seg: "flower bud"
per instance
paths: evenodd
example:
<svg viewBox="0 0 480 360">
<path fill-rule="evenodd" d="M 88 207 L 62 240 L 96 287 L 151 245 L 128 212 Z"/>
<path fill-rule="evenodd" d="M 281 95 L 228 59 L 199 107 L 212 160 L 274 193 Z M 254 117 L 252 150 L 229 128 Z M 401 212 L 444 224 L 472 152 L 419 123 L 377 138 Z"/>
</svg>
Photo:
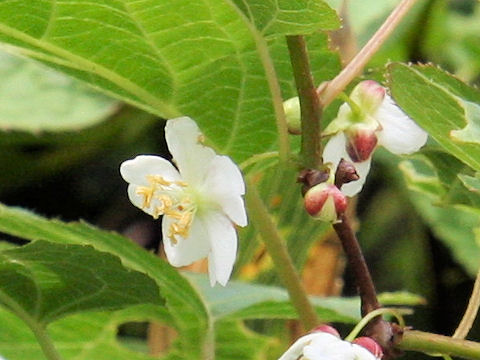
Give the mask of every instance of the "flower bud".
<svg viewBox="0 0 480 360">
<path fill-rule="evenodd" d="M 306 211 L 312 216 L 320 220 L 334 223 L 338 220 L 338 216 L 346 210 L 347 202 L 345 195 L 334 185 L 325 183 L 321 183 L 309 189 L 305 195 L 304 202 Z"/>
<path fill-rule="evenodd" d="M 311 332 L 321 332 L 328 333 L 337 337 L 338 338 L 340 338 L 340 335 L 336 329 L 329 325 L 325 325 L 325 324 L 314 328 Z"/>
<path fill-rule="evenodd" d="M 289 133 L 298 135 L 301 134 L 301 114 L 299 98 L 297 97 L 293 97 L 283 102 L 283 105 L 287 123 Z"/>
<path fill-rule="evenodd" d="M 381 359 L 383 356 L 383 351 L 381 347 L 376 341 L 369 337 L 359 337 L 353 341 L 353 344 L 356 344 L 363 347 L 369 351 L 374 355 L 376 359 Z"/>
<path fill-rule="evenodd" d="M 377 110 L 383 102 L 386 92 L 385 88 L 375 81 L 371 80 L 366 80 L 359 83 L 353 90 L 350 96 L 351 100 L 357 104 L 366 114 L 371 114 Z"/>
<path fill-rule="evenodd" d="M 377 127 L 367 124 L 363 123 L 359 123 L 352 126 L 346 130 L 345 134 L 347 138 L 346 150 L 352 161 L 357 162 L 362 162 L 370 158 L 376 146 L 378 141 L 376 133 Z"/>
</svg>

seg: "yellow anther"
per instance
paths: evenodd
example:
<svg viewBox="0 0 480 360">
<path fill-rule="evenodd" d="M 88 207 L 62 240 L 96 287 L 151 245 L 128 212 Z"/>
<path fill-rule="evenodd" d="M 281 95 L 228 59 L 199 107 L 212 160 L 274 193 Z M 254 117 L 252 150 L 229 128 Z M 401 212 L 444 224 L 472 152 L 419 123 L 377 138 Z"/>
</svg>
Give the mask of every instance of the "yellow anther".
<svg viewBox="0 0 480 360">
<path fill-rule="evenodd" d="M 163 209 L 168 209 L 172 207 L 174 202 L 171 197 L 171 196 L 164 194 L 160 194 L 155 197 L 160 201 L 161 201 L 162 205 L 161 205 Z"/>
<path fill-rule="evenodd" d="M 147 175 L 147 180 L 153 185 L 169 186 L 173 183 L 172 182 L 167 180 L 163 177 L 159 175 Z"/>
<path fill-rule="evenodd" d="M 143 201 L 142 208 L 146 208 L 150 207 L 151 201 L 155 190 L 153 189 L 155 188 L 149 187 L 139 186 L 136 190 L 136 194 L 139 195 L 143 196 Z"/>
<path fill-rule="evenodd" d="M 187 187 L 188 185 L 188 183 L 183 181 L 182 181 L 178 180 L 180 181 L 175 181 L 172 183 L 181 187 Z"/>
<path fill-rule="evenodd" d="M 183 213 L 181 218 L 179 219 L 178 223 L 181 227 L 186 229 L 189 228 L 192 222 L 193 218 L 193 214 L 190 212 L 187 212 Z"/>
<path fill-rule="evenodd" d="M 164 214 L 163 207 L 159 206 L 155 206 L 157 207 L 154 207 L 153 211 L 152 216 L 154 219 L 158 219 L 160 215 L 162 215 Z"/>
<path fill-rule="evenodd" d="M 137 194 L 143 196 L 143 208 L 150 208 L 154 200 L 153 207 L 151 214 L 156 220 L 160 215 L 165 215 L 171 219 L 167 236 L 174 245 L 178 242 L 178 236 L 185 238 L 189 236 L 189 231 L 192 223 L 196 208 L 185 189 L 188 188 L 188 183 L 180 180 L 170 181 L 159 175 L 147 175 L 146 179 L 151 186 L 139 186 L 136 191 Z"/>
<path fill-rule="evenodd" d="M 181 212 L 170 209 L 165 209 L 164 214 L 170 217 L 178 220 L 182 218 L 182 214 Z"/>
<path fill-rule="evenodd" d="M 178 241 L 177 240 L 175 237 L 175 233 L 173 229 L 172 230 L 172 226 L 169 227 L 168 237 L 171 241 L 173 244 L 177 244 Z"/>
</svg>

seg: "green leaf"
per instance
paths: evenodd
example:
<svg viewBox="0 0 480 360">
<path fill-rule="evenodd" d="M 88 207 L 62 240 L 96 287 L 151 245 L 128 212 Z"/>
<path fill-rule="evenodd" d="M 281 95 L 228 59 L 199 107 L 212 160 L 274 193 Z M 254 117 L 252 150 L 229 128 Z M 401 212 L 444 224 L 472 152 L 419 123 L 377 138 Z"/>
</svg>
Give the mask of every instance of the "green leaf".
<svg viewBox="0 0 480 360">
<path fill-rule="evenodd" d="M 425 194 L 428 194 L 437 201 L 446 194 L 446 190 L 436 175 L 432 173 L 432 169 L 427 166 L 424 161 L 408 160 L 400 162 L 399 167 L 405 178 L 407 185 L 410 189 L 418 191 Z"/>
<path fill-rule="evenodd" d="M 429 195 L 436 205 L 446 206 L 457 205 L 467 206 L 471 211 L 477 211 L 480 206 L 480 192 L 475 189 L 476 183 L 476 179 L 469 174 L 473 173 L 470 168 L 449 154 L 442 151 L 428 148 L 423 150 L 412 158 L 401 162 L 399 167 L 404 173 L 408 186 L 413 189 Z"/>
<path fill-rule="evenodd" d="M 451 190 L 446 189 L 435 175 L 426 176 L 421 172 L 422 168 L 418 162 L 412 163 L 410 159 L 401 162 L 400 168 L 404 173 L 409 188 L 416 191 L 412 192 L 411 199 L 418 211 L 418 213 L 431 228 L 436 237 L 442 241 L 450 250 L 459 263 L 463 265 L 470 275 L 474 276 L 478 269 L 480 249 L 479 232 L 480 212 L 471 207 L 456 205 L 446 202 L 444 198 L 446 192 Z M 432 205 L 432 200 L 436 203 L 445 203 L 446 205 L 441 207 Z M 442 190 L 435 191 L 438 187 Z M 464 175 L 463 178 L 470 179 Z"/>
<path fill-rule="evenodd" d="M 270 339 L 267 337 L 249 330 L 239 321 L 233 321 L 220 321 L 216 323 L 216 339 L 215 358 L 217 360 L 248 360 L 261 359 L 265 358 L 268 343 Z"/>
<path fill-rule="evenodd" d="M 480 171 L 480 144 L 452 141 L 451 132 L 465 128 L 469 121 L 465 112 L 464 105 L 465 101 L 480 102 L 480 93 L 457 79 L 432 66 L 411 66 L 400 64 L 393 64 L 388 67 L 389 86 L 396 101 L 402 109 L 422 127 L 447 151 L 477 171 Z"/>
<path fill-rule="evenodd" d="M 133 350 L 128 348 L 118 336 L 118 327 L 124 323 L 156 320 L 163 323 L 168 320 L 158 307 L 146 306 L 136 306 L 124 310 L 113 312 L 96 312 L 73 315 L 55 322 L 49 326 L 49 330 L 61 355 L 64 359 L 87 360 L 93 359 L 98 360 L 148 360 L 159 359 L 142 352 Z M 258 359 L 258 353 L 265 351 L 269 338 L 248 330 L 239 321 L 219 321 L 216 325 L 215 352 L 215 359 L 221 360 L 242 359 Z M 20 320 L 4 310 L 0 308 L 0 320 L 3 329 L 9 330 L 0 332 L 0 355 L 10 360 L 41 360 L 45 359 L 43 354 L 30 331 Z M 180 352 L 175 348 L 178 343 L 178 337 L 166 359 L 193 359 L 187 354 Z M 147 348 L 144 339 L 140 339 L 145 350 L 146 352 Z M 176 356 L 171 354 L 177 352 Z"/>
<path fill-rule="evenodd" d="M 120 342 L 117 336 L 119 324 L 135 321 L 163 320 L 165 316 L 158 306 L 136 306 L 127 309 L 114 312 L 91 312 L 72 315 L 51 324 L 48 329 L 60 353 L 64 359 L 86 360 L 107 360 L 111 359 L 122 360 L 151 360 L 156 359 L 143 353 L 130 350 Z M 9 330 L 0 332 L 0 354 L 10 360 L 43 360 L 45 357 L 31 332 L 17 317 L 0 308 L 0 320 L 3 329 Z"/>
<path fill-rule="evenodd" d="M 476 173 L 474 177 L 468 175 L 462 174 L 460 174 L 459 177 L 462 182 L 468 190 L 476 193 L 480 193 L 480 174 Z"/>
<path fill-rule="evenodd" d="M 418 208 L 418 212 L 431 227 L 435 236 L 442 240 L 447 247 L 451 250 L 454 258 L 461 264 L 473 278 L 478 271 L 480 256 L 480 244 L 479 237 L 475 235 L 479 233 L 478 225 L 480 222 L 480 215 L 459 207 L 450 206 L 445 208 L 432 206 L 429 199 L 418 193 L 412 196 L 412 200 Z"/>
<path fill-rule="evenodd" d="M 90 246 L 78 245 L 65 245 L 41 241 L 37 241 L 30 244 L 17 248 L 0 252 L 0 301 L 15 313 L 20 306 L 22 313 L 26 313 L 34 320 L 41 323 L 48 323 L 54 320 L 76 312 L 118 309 L 127 306 L 149 303 L 160 305 L 162 302 L 159 296 L 159 290 L 155 282 L 144 274 L 127 269 L 121 264 L 119 259 L 107 253 L 97 251 Z"/>
<path fill-rule="evenodd" d="M 464 100 L 463 105 L 467 124 L 464 129 L 458 130 L 452 130 L 450 134 L 451 138 L 455 141 L 456 140 L 462 142 L 476 143 L 479 144 L 480 142 L 480 106 L 474 103 L 473 103 Z"/>
<path fill-rule="evenodd" d="M 112 100 L 89 89 L 84 85 L 68 77 L 29 60 L 17 58 L 0 51 L 0 76 L 2 80 L 0 84 L 0 130 L 15 130 L 35 132 L 44 131 L 53 131 L 76 130 L 96 124 L 111 115 L 117 108 L 117 103 Z"/>
<path fill-rule="evenodd" d="M 236 5 L 263 35 L 279 36 L 286 35 L 304 35 L 312 33 L 319 30 L 334 30 L 340 26 L 340 22 L 336 12 L 332 9 L 322 0 L 300 0 L 296 1 L 284 0 L 234 0 Z"/>
<path fill-rule="evenodd" d="M 140 2 L 108 0 L 89 2 L 59 2 L 35 0 L 27 6 L 20 0 L 0 2 L 0 42 L 4 42 L 17 53 L 34 58 L 80 79 L 110 95 L 165 118 L 187 115 L 195 119 L 207 137 L 220 152 L 227 153 L 239 162 L 254 154 L 269 151 L 276 146 L 276 123 L 266 73 L 258 51 L 269 57 L 268 50 L 246 17 L 234 3 L 212 0 L 200 1 L 176 0 L 165 2 L 150 0 Z M 282 1 L 278 20 L 273 22 L 278 29 L 312 29 L 312 17 L 328 15 L 329 20 L 333 13 L 320 1 L 300 3 L 310 6 L 304 11 L 293 2 Z M 302 14 L 292 25 L 283 22 L 291 20 L 289 10 L 292 6 Z M 289 68 L 288 55 L 285 51 L 275 65 Z M 312 14 L 315 9 L 323 9 L 320 14 Z M 314 20 L 315 28 L 324 23 Z M 265 12 L 268 19 L 272 14 L 270 9 Z"/>
<path fill-rule="evenodd" d="M 285 290 L 278 287 L 272 286 L 257 285 L 232 281 L 224 289 L 213 288 L 209 285 L 208 280 L 205 276 L 191 274 L 187 275 L 203 295 L 213 317 L 217 319 L 225 318 L 246 319 L 275 318 L 294 319 L 298 317 L 294 308 L 289 302 L 288 294 Z M 327 321 L 341 321 L 353 323 L 358 319 L 359 312 L 358 299 L 352 299 L 326 298 L 325 299 L 315 298 L 315 303 L 320 316 Z"/>
<path fill-rule="evenodd" d="M 201 299 L 186 279 L 182 277 L 179 273 L 164 261 L 153 254 L 144 250 L 126 238 L 114 233 L 102 231 L 84 223 L 63 223 L 57 220 L 48 220 L 25 210 L 0 205 L 0 231 L 15 236 L 30 240 L 42 240 L 64 244 L 90 245 L 100 251 L 108 252 L 120 258 L 124 266 L 145 273 L 155 281 L 160 288 L 161 295 L 166 299 L 168 309 L 174 320 L 174 326 L 183 335 L 180 339 L 183 351 L 198 358 L 203 351 L 203 341 L 207 335 L 208 319 L 205 307 Z"/>
<path fill-rule="evenodd" d="M 231 319 L 294 319 L 298 318 L 296 311 L 289 301 L 288 292 L 280 287 L 253 284 L 236 281 L 230 281 L 226 288 L 211 287 L 206 276 L 188 272 L 187 276 L 198 289 L 204 299 L 214 320 Z M 320 318 L 323 322 L 332 322 L 355 323 L 360 319 L 360 303 L 358 298 L 320 297 L 311 296 L 311 299 Z M 384 293 L 379 295 L 380 300 L 387 305 L 417 305 L 425 302 L 422 298 L 407 292 Z"/>
</svg>

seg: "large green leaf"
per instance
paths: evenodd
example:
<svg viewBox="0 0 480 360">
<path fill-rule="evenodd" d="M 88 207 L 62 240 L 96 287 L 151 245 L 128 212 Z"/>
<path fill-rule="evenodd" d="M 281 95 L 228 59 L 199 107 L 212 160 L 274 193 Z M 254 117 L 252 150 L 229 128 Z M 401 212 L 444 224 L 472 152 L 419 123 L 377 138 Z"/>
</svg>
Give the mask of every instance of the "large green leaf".
<svg viewBox="0 0 480 360">
<path fill-rule="evenodd" d="M 46 131 L 77 130 L 98 123 L 113 113 L 117 108 L 116 102 L 102 95 L 96 93 L 77 81 L 27 59 L 16 58 L 4 52 L 0 52 L 0 107 L 0 130 L 17 130 L 37 132 Z"/>
<path fill-rule="evenodd" d="M 139 339 L 142 351 L 129 348 L 122 338 L 118 336 L 118 327 L 124 323 L 149 321 L 154 320 L 169 324 L 168 316 L 160 311 L 158 307 L 146 306 L 136 306 L 131 308 L 110 313 L 102 312 L 83 313 L 67 317 L 51 324 L 49 330 L 59 352 L 65 360 L 87 360 L 152 360 L 157 358 L 146 354 L 147 347 L 144 339 Z M 216 323 L 215 354 L 215 359 L 220 360 L 242 359 L 259 359 L 258 354 L 264 351 L 269 339 L 265 336 L 247 330 L 241 323 L 230 320 Z M 19 319 L 0 308 L 0 320 L 3 329 L 9 330 L 0 332 L 0 355 L 10 360 L 43 360 L 45 357 L 31 332 Z M 192 359 L 189 355 L 177 349 L 178 337 L 172 346 L 169 356 L 162 359 Z"/>
<path fill-rule="evenodd" d="M 208 279 L 205 276 L 189 274 L 189 278 L 195 285 L 203 296 L 213 318 L 218 319 L 228 318 L 239 319 L 294 319 L 298 318 L 294 307 L 290 304 L 288 294 L 285 290 L 278 287 L 251 284 L 239 282 L 231 281 L 228 287 L 221 289 L 209 287 Z M 332 321 L 352 323 L 358 320 L 359 312 L 359 304 L 358 299 L 336 298 L 322 298 L 312 297 L 312 300 L 315 305 L 320 318 L 325 322 Z"/>
<path fill-rule="evenodd" d="M 70 0 L 61 2 L 34 0 L 26 4 L 21 0 L 0 2 L 0 40 L 16 48 L 16 52 L 35 58 L 85 81 L 110 94 L 163 117 L 169 118 L 184 114 L 197 120 L 205 134 L 220 151 L 230 154 L 238 161 L 256 153 L 271 149 L 276 139 L 276 128 L 268 84 L 262 62 L 258 54 L 258 48 L 268 57 L 268 47 L 260 40 L 261 36 L 238 7 L 232 1 L 198 0 L 175 0 L 164 2 L 149 0 L 140 2 L 128 0 L 76 1 Z M 314 16 L 332 15 L 332 11 L 321 2 L 301 2 L 306 5 L 320 3 L 306 11 L 295 4 L 293 14 L 289 13 L 286 2 L 282 1 L 279 7 L 267 7 L 261 12 L 265 19 L 278 19 L 272 23 L 281 31 L 286 32 L 291 28 L 296 32 L 305 26 L 310 30 L 326 24 L 331 29 L 330 21 L 311 23 L 312 9 L 322 11 Z M 276 65 L 289 66 L 286 52 Z M 307 12 L 309 16 L 293 16 Z"/>
<path fill-rule="evenodd" d="M 259 334 L 247 329 L 241 322 L 236 322 L 231 320 L 229 321 L 220 321 L 215 325 L 216 329 L 216 337 L 215 360 L 245 360 L 264 359 L 268 343 L 270 339 L 266 336 Z"/>
<path fill-rule="evenodd" d="M 58 350 L 64 359 L 87 360 L 107 360 L 111 359 L 122 360 L 153 360 L 154 358 L 138 351 L 132 351 L 119 341 L 117 335 L 119 326 L 125 322 L 154 320 L 161 321 L 165 320 L 165 314 L 161 312 L 159 307 L 147 306 L 137 306 L 111 313 L 105 312 L 92 312 L 73 315 L 52 323 L 48 328 Z M 18 318 L 0 308 L 0 319 L 3 331 L 0 332 L 0 355 L 10 360 L 41 360 L 45 358 L 34 336 L 29 330 Z"/>
<path fill-rule="evenodd" d="M 21 247 L 0 252 L 0 301 L 14 312 L 20 308 L 22 314 L 26 314 L 35 321 L 41 323 L 48 323 L 58 318 L 77 312 L 115 309 L 144 303 L 161 304 L 158 287 L 155 282 L 144 274 L 127 269 L 121 264 L 118 258 L 106 253 L 95 250 L 90 246 L 80 245 L 66 245 L 42 241 L 37 241 Z"/>
<path fill-rule="evenodd" d="M 405 160 L 399 165 L 405 176 L 408 186 L 413 190 L 411 198 L 420 215 L 431 228 L 434 234 L 451 250 L 454 257 L 468 272 L 472 277 L 477 273 L 480 256 L 480 243 L 478 234 L 480 221 L 480 214 L 477 209 L 471 206 L 459 205 L 459 201 L 469 201 L 468 192 L 460 182 L 457 176 L 453 177 L 449 187 L 443 183 L 440 177 L 427 166 L 419 160 Z M 464 188 L 460 198 L 459 191 L 456 184 Z M 449 162 L 448 156 L 443 156 L 444 161 Z M 442 206 L 435 206 L 435 204 L 445 204 Z"/>
<path fill-rule="evenodd" d="M 389 86 L 395 99 L 402 109 L 422 127 L 447 151 L 474 169 L 480 172 L 480 144 L 470 142 L 460 141 L 456 131 L 469 127 L 461 133 L 464 141 L 466 136 L 470 141 L 472 130 L 478 119 L 477 105 L 469 103 L 480 103 L 480 92 L 438 69 L 431 66 L 412 66 L 401 64 L 393 64 L 388 67 L 388 74 Z"/>
<path fill-rule="evenodd" d="M 296 1 L 284 0 L 233 0 L 237 6 L 262 34 L 274 36 L 289 35 L 302 35 L 309 34 L 319 29 L 330 30 L 337 29 L 340 25 L 338 17 L 333 9 L 332 9 L 322 0 L 300 0 Z"/>
<path fill-rule="evenodd" d="M 214 320 L 233 319 L 294 319 L 298 318 L 295 308 L 290 304 L 287 290 L 274 286 L 269 286 L 232 281 L 226 288 L 211 287 L 206 276 L 197 274 L 188 273 L 187 276 L 202 295 L 211 315 Z M 359 298 L 321 297 L 311 296 L 310 298 L 322 322 L 332 322 L 355 323 L 360 319 L 360 303 Z M 423 303 L 423 298 L 407 292 L 381 293 L 379 297 L 380 301 L 386 305 L 417 305 Z"/>
<path fill-rule="evenodd" d="M 55 220 L 48 220 L 27 211 L 15 208 L 11 208 L 0 205 L 0 231 L 12 235 L 31 240 L 43 240 L 65 244 L 91 245 L 98 250 L 108 252 L 119 257 L 124 265 L 132 269 L 145 273 L 155 280 L 160 288 L 161 294 L 167 301 L 167 306 L 174 320 L 174 325 L 182 335 L 180 339 L 184 351 L 192 356 L 197 357 L 203 352 L 204 339 L 208 336 L 208 316 L 204 305 L 201 299 L 186 279 L 181 276 L 176 270 L 155 255 L 144 250 L 129 240 L 117 234 L 103 231 L 84 223 L 74 223 L 68 224 Z"/>
</svg>

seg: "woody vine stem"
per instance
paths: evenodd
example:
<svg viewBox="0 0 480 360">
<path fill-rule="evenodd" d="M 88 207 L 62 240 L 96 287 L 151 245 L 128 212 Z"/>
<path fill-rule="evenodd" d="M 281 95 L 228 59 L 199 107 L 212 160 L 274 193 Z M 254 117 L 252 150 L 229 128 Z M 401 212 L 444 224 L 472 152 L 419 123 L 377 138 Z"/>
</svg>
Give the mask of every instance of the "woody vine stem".
<svg viewBox="0 0 480 360">
<path fill-rule="evenodd" d="M 303 36 L 287 36 L 287 42 L 301 107 L 301 119 L 302 139 L 301 156 L 303 168 L 321 169 L 322 165 L 321 150 L 321 120 L 323 109 L 334 100 L 355 77 L 360 74 L 364 67 L 409 11 L 417 0 L 402 0 L 364 47 L 340 73 L 330 82 L 315 89 L 309 63 L 307 48 Z M 386 355 L 390 358 L 395 356 L 394 346 L 404 350 L 414 350 L 429 353 L 439 353 L 462 357 L 466 359 L 480 359 L 480 344 L 453 337 L 449 337 L 421 332 L 401 329 L 384 321 L 379 315 L 367 327 L 366 332 L 373 337 L 387 350 Z M 341 241 L 349 262 L 354 273 L 362 304 L 362 316 L 381 307 L 377 299 L 374 285 L 357 239 L 346 214 L 341 214 L 339 223 L 335 224 L 334 228 Z M 307 324 L 315 322 L 314 317 L 302 323 Z M 468 316 L 470 323 L 473 316 Z M 478 278 L 476 288 L 478 294 Z M 468 311 L 473 312 L 470 305 Z"/>
</svg>

